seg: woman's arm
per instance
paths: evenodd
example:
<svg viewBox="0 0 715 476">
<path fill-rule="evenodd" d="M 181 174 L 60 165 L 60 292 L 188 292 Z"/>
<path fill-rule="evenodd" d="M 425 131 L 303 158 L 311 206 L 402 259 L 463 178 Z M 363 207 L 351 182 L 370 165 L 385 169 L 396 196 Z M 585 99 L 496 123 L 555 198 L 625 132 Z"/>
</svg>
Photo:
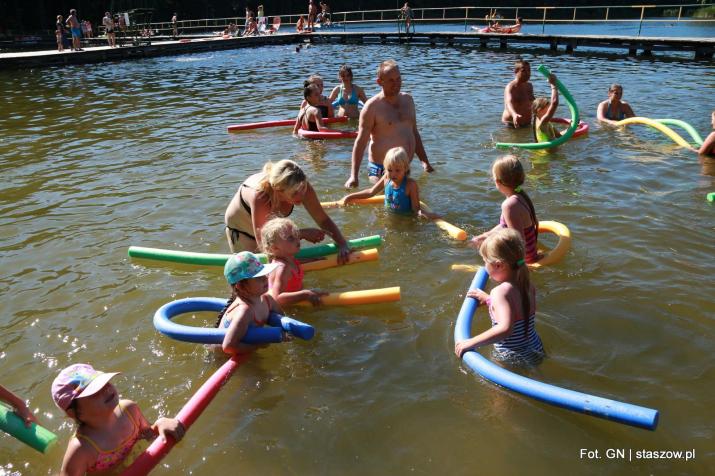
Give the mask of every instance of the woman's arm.
<svg viewBox="0 0 715 476">
<path fill-rule="evenodd" d="M 340 88 L 340 86 L 335 86 L 328 97 L 328 98 L 331 102 L 331 103 L 337 99 Z"/>
<path fill-rule="evenodd" d="M 343 264 L 347 261 L 350 250 L 345 239 L 337 226 L 327 214 L 323 208 L 312 185 L 308 184 L 308 189 L 304 198 L 303 203 L 306 209 L 319 227 L 332 237 L 339 248 L 338 255 L 338 263 Z"/>
<path fill-rule="evenodd" d="M 252 211 L 251 216 L 253 228 L 253 232 L 257 245 L 258 249 L 260 249 L 262 245 L 261 240 L 261 230 L 264 225 L 268 221 L 268 217 L 272 214 L 272 209 L 270 200 L 267 194 L 259 191 L 255 191 L 252 197 L 247 197 L 246 200 Z"/>
<path fill-rule="evenodd" d="M 367 101 L 367 98 L 363 88 L 360 87 L 353 84 L 353 88 L 357 88 L 358 95 L 358 99 L 364 103 Z"/>
</svg>

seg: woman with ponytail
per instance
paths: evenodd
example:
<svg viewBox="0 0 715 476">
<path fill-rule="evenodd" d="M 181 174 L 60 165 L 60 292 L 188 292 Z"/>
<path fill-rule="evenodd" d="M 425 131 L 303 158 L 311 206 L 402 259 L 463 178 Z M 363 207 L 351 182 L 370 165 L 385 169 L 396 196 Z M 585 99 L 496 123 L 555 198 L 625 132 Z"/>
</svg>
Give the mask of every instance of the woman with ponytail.
<svg viewBox="0 0 715 476">
<path fill-rule="evenodd" d="M 510 228 L 519 232 L 526 245 L 526 253 L 525 258 L 527 264 L 534 263 L 540 259 L 537 249 L 538 231 L 538 222 L 533 204 L 530 198 L 522 188 L 525 178 L 524 170 L 519 160 L 515 156 L 507 155 L 495 161 L 492 167 L 492 175 L 496 188 L 506 197 L 501 206 L 502 211 L 499 223 L 492 229 L 471 239 L 472 247 L 478 248 L 493 233 L 503 228 Z"/>
<path fill-rule="evenodd" d="M 268 220 L 275 217 L 287 217 L 292 213 L 294 206 L 302 203 L 319 228 L 300 228 L 300 238 L 315 243 L 322 241 L 326 234 L 332 237 L 338 247 L 338 261 L 344 264 L 349 253 L 347 242 L 338 228 L 322 207 L 315 191 L 302 170 L 294 161 L 282 160 L 276 163 L 268 162 L 264 165 L 262 172 L 250 176 L 240 186 L 229 204 L 225 213 L 226 234 L 231 252 L 236 252 L 242 249 L 253 252 L 260 248 L 261 229 Z"/>
<path fill-rule="evenodd" d="M 529 271 L 524 258 L 525 247 L 521 235 L 513 229 L 501 229 L 494 232 L 482 243 L 479 251 L 485 263 L 485 267 L 491 278 L 499 284 L 488 294 L 480 290 L 470 290 L 466 295 L 488 306 L 492 327 L 472 338 L 455 343 L 455 354 L 461 358 L 466 351 L 493 343 L 496 357 L 510 362 L 534 364 L 539 362 L 544 354 L 543 346 L 534 326 L 536 306 L 535 289 L 529 278 Z"/>
</svg>

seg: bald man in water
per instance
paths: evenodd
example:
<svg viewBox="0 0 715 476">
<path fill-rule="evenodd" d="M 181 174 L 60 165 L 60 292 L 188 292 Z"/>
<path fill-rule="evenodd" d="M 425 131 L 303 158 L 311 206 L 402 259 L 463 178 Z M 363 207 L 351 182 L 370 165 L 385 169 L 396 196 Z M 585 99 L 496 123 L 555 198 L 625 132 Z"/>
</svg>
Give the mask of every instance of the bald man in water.
<svg viewBox="0 0 715 476">
<path fill-rule="evenodd" d="M 380 63 L 377 75 L 377 82 L 383 90 L 367 101 L 360 114 L 358 134 L 353 147 L 351 162 L 351 175 L 345 184 L 345 188 L 358 187 L 358 176 L 365 149 L 370 141 L 368 175 L 371 182 L 376 183 L 384 173 L 383 162 L 387 151 L 394 147 L 404 147 L 411 161 L 416 153 L 427 173 L 434 170 L 428 160 L 416 123 L 415 105 L 411 95 L 401 92 L 401 75 L 397 63 L 391 59 Z"/>
<path fill-rule="evenodd" d="M 506 86 L 504 94 L 504 109 L 502 117 L 502 122 L 507 125 L 510 125 L 516 128 L 530 124 L 532 113 L 531 109 L 534 98 L 533 86 L 530 82 L 530 65 L 527 61 L 519 59 L 515 63 L 514 68 L 515 78 Z"/>
</svg>

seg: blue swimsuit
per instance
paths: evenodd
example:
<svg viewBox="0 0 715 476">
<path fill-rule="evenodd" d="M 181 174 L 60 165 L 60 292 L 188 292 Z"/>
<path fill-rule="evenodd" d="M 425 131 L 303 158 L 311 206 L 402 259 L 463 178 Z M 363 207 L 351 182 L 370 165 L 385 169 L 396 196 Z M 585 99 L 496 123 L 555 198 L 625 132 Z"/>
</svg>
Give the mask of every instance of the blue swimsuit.
<svg viewBox="0 0 715 476">
<path fill-rule="evenodd" d="M 339 94 L 336 100 L 332 102 L 333 107 L 336 108 L 339 106 L 343 106 L 347 104 L 350 105 L 358 105 L 359 101 L 356 89 L 353 85 L 352 91 L 350 96 L 346 101 L 343 94 L 344 90 L 341 84 Z"/>
<path fill-rule="evenodd" d="M 409 196 L 406 192 L 407 177 L 405 177 L 398 188 L 394 188 L 391 180 L 387 180 L 385 187 L 385 207 L 391 211 L 396 213 L 409 214 L 413 213 L 411 200 Z"/>
<path fill-rule="evenodd" d="M 620 109 L 620 114 L 616 117 L 612 117 L 611 110 L 611 103 L 609 100 L 607 109 L 605 112 L 605 116 L 607 119 L 614 120 L 622 120 L 626 118 L 625 113 L 622 107 Z"/>
</svg>

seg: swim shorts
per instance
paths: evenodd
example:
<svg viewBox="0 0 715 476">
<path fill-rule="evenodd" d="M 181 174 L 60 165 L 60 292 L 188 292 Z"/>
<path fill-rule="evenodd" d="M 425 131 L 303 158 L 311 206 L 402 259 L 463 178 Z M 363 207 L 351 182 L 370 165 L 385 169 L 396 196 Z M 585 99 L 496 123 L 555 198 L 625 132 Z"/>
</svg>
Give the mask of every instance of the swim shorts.
<svg viewBox="0 0 715 476">
<path fill-rule="evenodd" d="M 373 176 L 378 178 L 383 176 L 384 174 L 384 167 L 382 164 L 378 164 L 374 162 L 368 162 L 368 175 L 369 177 Z"/>
<path fill-rule="evenodd" d="M 81 28 L 71 28 L 71 33 L 73 37 L 80 37 L 82 36 L 81 32 Z"/>
</svg>

